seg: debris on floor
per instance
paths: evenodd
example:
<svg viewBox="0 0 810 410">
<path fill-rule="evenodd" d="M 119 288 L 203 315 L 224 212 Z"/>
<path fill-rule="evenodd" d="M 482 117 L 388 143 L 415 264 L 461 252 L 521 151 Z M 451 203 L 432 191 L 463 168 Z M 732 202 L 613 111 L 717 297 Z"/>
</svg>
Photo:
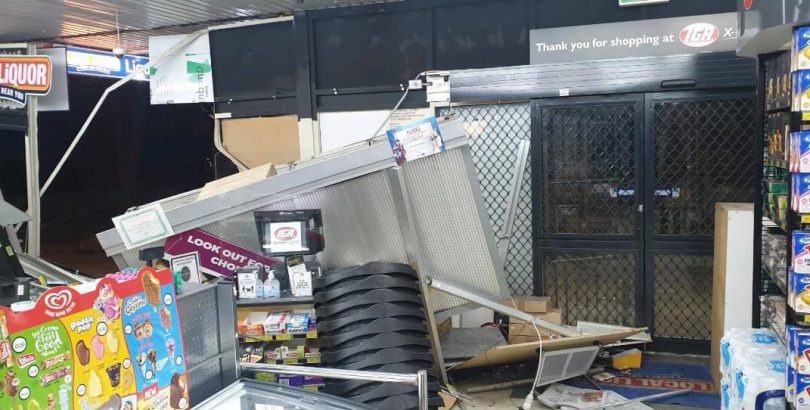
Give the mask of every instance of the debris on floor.
<svg viewBox="0 0 810 410">
<path fill-rule="evenodd" d="M 587 409 L 621 402 L 627 399 L 619 394 L 608 390 L 602 391 L 603 390 L 584 389 L 568 386 L 561 384 L 553 384 L 546 389 L 537 399 L 544 405 L 555 408 Z M 622 410 L 652 410 L 652 408 L 641 403 L 632 403 L 615 407 L 615 409 Z"/>
</svg>

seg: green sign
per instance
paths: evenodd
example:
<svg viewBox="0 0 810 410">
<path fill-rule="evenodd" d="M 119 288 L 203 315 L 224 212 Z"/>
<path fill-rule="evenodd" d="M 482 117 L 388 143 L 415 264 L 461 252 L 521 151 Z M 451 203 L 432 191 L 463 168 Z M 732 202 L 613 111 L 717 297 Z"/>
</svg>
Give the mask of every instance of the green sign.
<svg viewBox="0 0 810 410">
<path fill-rule="evenodd" d="M 660 4 L 664 4 L 669 2 L 669 0 L 618 0 L 619 6 L 623 7 L 636 6 L 649 5 Z"/>
</svg>

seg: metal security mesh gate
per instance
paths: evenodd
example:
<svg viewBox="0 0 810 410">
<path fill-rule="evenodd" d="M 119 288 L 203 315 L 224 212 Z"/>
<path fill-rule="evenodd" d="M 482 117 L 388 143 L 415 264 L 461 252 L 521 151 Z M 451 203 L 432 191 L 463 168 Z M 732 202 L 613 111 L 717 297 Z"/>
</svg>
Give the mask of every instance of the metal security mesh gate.
<svg viewBox="0 0 810 410">
<path fill-rule="evenodd" d="M 716 202 L 752 202 L 757 191 L 755 146 L 754 99 L 751 92 L 674 92 L 653 94 L 546 99 L 532 102 L 532 157 L 533 161 L 536 269 L 544 290 L 563 311 L 569 325 L 581 320 L 626 325 L 647 325 L 658 344 L 676 343 L 690 350 L 703 351 L 710 334 L 714 209 Z"/>
<path fill-rule="evenodd" d="M 564 252 L 549 251 L 542 254 L 542 265 L 545 276 L 546 293 L 554 296 L 556 306 L 561 308 L 566 322 L 573 323 L 579 320 L 630 326 L 636 325 L 635 274 L 638 264 L 638 255 L 634 252 L 628 252 L 576 251 L 572 250 Z"/>
<path fill-rule="evenodd" d="M 756 193 L 757 175 L 755 171 L 757 153 L 751 146 L 751 136 L 756 134 L 754 122 L 749 119 L 754 117 L 755 106 L 751 98 L 727 98 L 718 97 L 701 100 L 659 100 L 653 103 L 654 120 L 654 153 L 655 177 L 657 184 L 655 198 L 655 235 L 713 235 L 714 204 L 718 202 L 752 202 Z"/>
<path fill-rule="evenodd" d="M 570 106 L 542 108 L 540 114 L 541 134 L 555 137 L 540 140 L 542 156 L 539 163 L 542 210 L 542 234 L 585 234 L 634 235 L 636 230 L 636 173 L 635 166 L 638 108 L 633 101 L 621 104 Z"/>
<path fill-rule="evenodd" d="M 440 110 L 441 115 L 452 113 L 463 120 L 470 139 L 471 149 L 485 204 L 496 238 L 503 238 L 516 162 L 519 161 L 519 146 L 522 141 L 529 141 L 531 136 L 529 103 L 504 104 L 454 107 Z M 516 209 L 509 248 L 504 261 L 504 270 L 511 292 L 515 295 L 530 295 L 534 294 L 532 239 L 531 164 L 527 159 L 522 180 L 519 185 Z"/>
<path fill-rule="evenodd" d="M 648 299 L 647 303 L 656 338 L 678 341 L 701 341 L 710 339 L 713 263 L 714 208 L 717 202 L 753 202 L 758 190 L 755 142 L 758 134 L 755 123 L 755 101 L 752 93 L 734 93 L 714 94 L 685 92 L 681 93 L 661 93 L 648 96 L 647 130 L 652 160 L 647 162 L 648 191 L 646 200 L 652 211 L 648 216 L 645 248 L 648 254 L 646 271 Z"/>
</svg>

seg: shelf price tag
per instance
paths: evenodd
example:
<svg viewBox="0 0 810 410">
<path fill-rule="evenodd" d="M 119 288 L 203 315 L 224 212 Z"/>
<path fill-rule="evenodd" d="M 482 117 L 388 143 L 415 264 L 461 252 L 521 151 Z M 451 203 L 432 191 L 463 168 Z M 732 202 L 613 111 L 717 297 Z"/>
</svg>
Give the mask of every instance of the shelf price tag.
<svg viewBox="0 0 810 410">
<path fill-rule="evenodd" d="M 284 364 L 287 365 L 294 365 L 299 363 L 298 359 L 284 359 Z"/>
<path fill-rule="evenodd" d="M 306 362 L 309 364 L 317 364 L 321 363 L 321 361 L 319 357 L 309 357 L 311 358 L 307 358 Z"/>
<path fill-rule="evenodd" d="M 318 337 L 317 332 L 317 330 L 309 330 L 308 332 L 307 330 L 306 337 L 308 339 L 315 339 Z"/>
<path fill-rule="evenodd" d="M 293 335 L 288 333 L 283 333 L 285 334 L 279 334 L 275 336 L 275 340 L 282 341 L 294 340 L 293 339 Z"/>
</svg>

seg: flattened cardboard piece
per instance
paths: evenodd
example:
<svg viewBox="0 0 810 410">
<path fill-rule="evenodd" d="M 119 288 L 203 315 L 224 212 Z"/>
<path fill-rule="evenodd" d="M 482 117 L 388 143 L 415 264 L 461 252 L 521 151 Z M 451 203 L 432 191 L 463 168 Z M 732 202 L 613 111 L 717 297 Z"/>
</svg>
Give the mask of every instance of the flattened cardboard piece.
<svg viewBox="0 0 810 410">
<path fill-rule="evenodd" d="M 251 169 L 261 166 L 266 163 L 286 164 L 301 159 L 298 118 L 297 114 L 289 116 L 246 118 L 223 119 L 221 123 L 222 139 L 224 148 L 239 161 L 247 167 Z"/>
<path fill-rule="evenodd" d="M 178 315 L 171 271 L 143 268 L 134 279 L 119 283 L 111 277 L 101 279 L 93 289 L 83 294 L 73 287 L 56 287 L 45 292 L 30 311 L 16 312 L 0 306 L 0 372 L 3 376 L 3 388 L 0 392 L 0 409 L 45 409 L 126 408 L 136 410 L 189 409 L 187 379 L 182 336 Z"/>
<path fill-rule="evenodd" d="M 540 343 L 536 342 L 498 346 L 463 363 L 450 369 L 457 370 L 512 363 L 536 359 Z M 572 348 L 591 346 L 597 344 L 605 345 L 614 343 L 647 330 L 646 328 L 633 328 L 628 330 L 594 335 L 587 335 L 544 341 L 541 348 L 545 351 L 555 351 Z"/>
<path fill-rule="evenodd" d="M 272 162 L 267 164 L 226 177 L 209 182 L 204 186 L 198 195 L 197 201 L 216 196 L 247 185 L 263 180 L 276 175 L 276 170 Z"/>
</svg>

